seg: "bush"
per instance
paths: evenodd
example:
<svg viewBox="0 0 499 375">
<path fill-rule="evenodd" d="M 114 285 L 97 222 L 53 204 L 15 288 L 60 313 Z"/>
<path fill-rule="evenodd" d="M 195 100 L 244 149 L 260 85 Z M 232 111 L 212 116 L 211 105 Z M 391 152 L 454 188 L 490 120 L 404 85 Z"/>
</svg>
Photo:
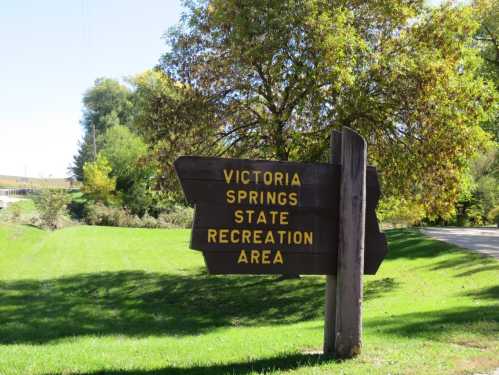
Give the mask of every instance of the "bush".
<svg viewBox="0 0 499 375">
<path fill-rule="evenodd" d="M 495 207 L 489 211 L 487 217 L 490 222 L 495 223 L 498 227 L 499 229 L 499 206 L 497 206 Z"/>
<path fill-rule="evenodd" d="M 33 217 L 37 216 L 35 204 L 32 199 L 28 199 L 24 198 L 24 199 L 18 201 L 11 204 L 6 208 L 0 210 L 0 221 L 4 221 L 16 223 L 21 224 L 26 224 L 31 223 Z"/>
<path fill-rule="evenodd" d="M 75 192 L 70 194 L 70 201 L 67 207 L 68 210 L 71 217 L 72 218 L 76 220 L 80 220 L 84 218 L 85 214 L 85 208 L 87 201 L 87 200 L 81 192 Z"/>
<path fill-rule="evenodd" d="M 90 225 L 99 225 L 123 227 L 152 228 L 189 228 L 192 226 L 193 214 L 193 209 L 191 208 L 178 205 L 171 207 L 169 212 L 161 214 L 159 218 L 155 218 L 147 213 L 141 218 L 131 213 L 125 209 L 117 207 L 109 207 L 99 202 L 94 202 L 90 201 L 86 203 L 84 212 L 85 222 Z"/>
<path fill-rule="evenodd" d="M 111 202 L 114 198 L 114 193 L 116 189 L 116 177 L 109 177 L 112 170 L 110 163 L 103 155 L 99 154 L 96 161 L 92 162 L 86 162 L 83 168 L 84 177 L 82 191 L 86 195 L 91 199 L 107 203 Z"/>
<path fill-rule="evenodd" d="M 159 221 L 155 218 L 146 213 L 142 218 L 141 221 L 141 226 L 145 228 L 158 228 L 161 226 L 160 225 Z"/>
<path fill-rule="evenodd" d="M 36 197 L 35 202 L 36 207 L 39 213 L 40 225 L 45 228 L 52 229 L 58 229 L 62 224 L 60 223 L 66 212 L 67 205 L 69 202 L 69 197 L 63 190 L 44 190 Z"/>
<path fill-rule="evenodd" d="M 9 208 L 11 217 L 11 220 L 14 222 L 19 222 L 20 219 L 22 214 L 23 209 L 22 206 L 21 202 L 16 202 L 12 204 L 11 204 Z"/>
<path fill-rule="evenodd" d="M 90 225 L 116 226 L 117 227 L 144 227 L 141 219 L 135 215 L 133 215 L 128 211 L 119 207 L 109 207 L 99 202 L 95 203 L 96 202 L 88 201 L 84 209 L 85 222 Z"/>
<path fill-rule="evenodd" d="M 410 226 L 419 224 L 424 216 L 424 211 L 423 207 L 415 202 L 408 201 L 403 199 L 399 199 L 394 197 L 386 197 L 380 200 L 377 210 L 377 216 L 380 222 L 393 225 L 394 227 L 401 226 Z"/>
<path fill-rule="evenodd" d="M 466 214 L 469 221 L 473 226 L 480 226 L 484 224 L 483 219 L 483 209 L 481 205 L 475 204 L 470 207 L 466 210 Z"/>
<path fill-rule="evenodd" d="M 109 207 L 100 202 L 88 201 L 85 205 L 84 214 L 85 220 L 87 224 L 94 225 L 118 226 L 122 226 L 127 220 L 127 214 L 123 209 L 117 208 Z"/>
<path fill-rule="evenodd" d="M 191 228 L 192 226 L 194 211 L 191 207 L 187 207 L 179 205 L 174 205 L 169 212 L 163 213 L 160 215 L 158 219 L 161 223 L 161 227 L 168 228 Z"/>
</svg>

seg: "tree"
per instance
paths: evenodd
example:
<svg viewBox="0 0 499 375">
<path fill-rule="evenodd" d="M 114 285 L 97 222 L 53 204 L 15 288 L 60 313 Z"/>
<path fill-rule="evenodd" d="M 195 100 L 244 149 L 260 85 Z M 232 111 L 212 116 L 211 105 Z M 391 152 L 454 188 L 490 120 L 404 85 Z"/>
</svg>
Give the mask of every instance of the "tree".
<svg viewBox="0 0 499 375">
<path fill-rule="evenodd" d="M 103 155 L 99 154 L 94 162 L 86 162 L 83 168 L 83 183 L 82 192 L 95 201 L 101 202 L 105 204 L 110 204 L 113 200 L 113 194 L 116 189 L 116 177 L 111 177 L 110 175 L 112 168 L 108 160 Z"/>
<path fill-rule="evenodd" d="M 148 153 L 147 146 L 140 136 L 136 135 L 127 127 L 120 125 L 115 125 L 107 130 L 100 140 L 102 148 L 99 154 L 108 160 L 111 167 L 111 176 L 116 177 L 116 190 L 120 193 L 124 205 L 131 209 L 133 214 L 143 215 L 150 207 L 152 203 L 151 181 L 154 171 L 151 165 L 147 161 L 147 157 Z"/>
<path fill-rule="evenodd" d="M 117 185 L 119 190 L 124 189 L 135 181 L 146 177 L 147 172 L 140 164 L 141 159 L 145 158 L 147 154 L 147 146 L 140 136 L 135 134 L 127 127 L 120 125 L 116 125 L 106 130 L 105 134 L 100 137 L 100 142 L 102 146 L 100 153 L 108 160 L 112 168 L 112 175 L 117 178 Z"/>
<path fill-rule="evenodd" d="M 459 187 L 470 159 L 487 137 L 477 124 L 489 117 L 494 100 L 494 87 L 476 75 L 479 62 L 471 41 L 479 25 L 471 7 L 446 5 L 433 9 L 425 8 L 422 1 L 387 0 L 383 2 L 307 0 L 267 1 L 259 0 L 248 2 L 212 0 L 189 3 L 184 21 L 169 34 L 170 51 L 163 56 L 162 68 L 170 76 L 204 97 L 215 120 L 214 124 L 224 150 L 233 155 L 314 161 L 324 159 L 328 145 L 328 137 L 331 129 L 349 126 L 360 132 L 369 142 L 369 161 L 381 169 L 384 193 L 413 201 L 429 215 L 450 215 L 459 196 Z"/>
<path fill-rule="evenodd" d="M 499 4 L 497 1 L 485 0 L 478 0 L 473 3 L 480 21 L 480 26 L 475 36 L 475 39 L 480 50 L 483 61 L 480 71 L 482 76 L 494 82 L 496 89 L 499 89 Z M 499 143 L 499 113 L 496 106 L 496 115 L 482 124 L 482 127 L 493 135 L 495 141 Z"/>
<path fill-rule="evenodd" d="M 83 140 L 80 142 L 78 152 L 74 157 L 73 164 L 70 169 L 74 177 L 81 181 L 83 180 L 83 167 L 86 162 L 94 160 L 101 147 L 99 137 L 104 134 L 106 130 L 113 126 L 118 125 L 130 126 L 133 116 L 132 93 L 127 87 L 112 79 L 106 78 L 100 78 L 95 81 L 94 86 L 85 92 L 83 99 L 84 108 L 81 122 L 84 132 Z"/>
<path fill-rule="evenodd" d="M 149 70 L 135 76 L 130 81 L 134 88 L 134 104 L 135 108 L 134 129 L 143 136 L 150 149 L 147 162 L 154 167 L 157 187 L 168 195 L 170 200 L 177 201 L 182 200 L 182 194 L 173 167 L 173 163 L 178 156 L 185 154 L 202 154 L 207 153 L 207 147 L 211 151 L 216 150 L 218 146 L 213 139 L 214 128 L 217 121 L 213 115 L 212 106 L 210 102 L 186 85 L 176 82 L 159 70 Z"/>
</svg>

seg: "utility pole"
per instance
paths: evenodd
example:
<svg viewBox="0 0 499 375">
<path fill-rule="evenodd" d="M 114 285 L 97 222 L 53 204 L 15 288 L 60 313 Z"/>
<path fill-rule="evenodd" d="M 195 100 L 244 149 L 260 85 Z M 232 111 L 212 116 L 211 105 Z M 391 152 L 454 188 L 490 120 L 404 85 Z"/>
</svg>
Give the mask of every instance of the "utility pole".
<svg viewBox="0 0 499 375">
<path fill-rule="evenodd" d="M 92 123 L 93 137 L 93 146 L 94 162 L 96 159 L 97 155 L 96 138 L 96 130 L 95 125 L 96 124 Z"/>
</svg>

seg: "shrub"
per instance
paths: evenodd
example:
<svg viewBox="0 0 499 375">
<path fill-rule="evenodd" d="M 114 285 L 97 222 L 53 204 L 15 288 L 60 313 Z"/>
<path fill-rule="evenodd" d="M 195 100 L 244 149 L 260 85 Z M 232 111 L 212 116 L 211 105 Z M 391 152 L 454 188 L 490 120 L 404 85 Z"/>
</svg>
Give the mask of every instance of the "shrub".
<svg viewBox="0 0 499 375">
<path fill-rule="evenodd" d="M 174 205 L 169 212 L 163 213 L 160 215 L 158 219 L 160 222 L 161 227 L 168 228 L 191 228 L 192 226 L 194 211 L 191 207 L 187 207 L 179 205 Z"/>
<path fill-rule="evenodd" d="M 148 228 L 160 228 L 159 223 L 157 219 L 151 216 L 147 213 L 141 218 L 141 227 Z"/>
<path fill-rule="evenodd" d="M 87 200 L 82 192 L 78 192 L 70 194 L 70 201 L 67 207 L 69 214 L 72 219 L 78 220 L 82 220 L 85 216 L 85 209 Z"/>
<path fill-rule="evenodd" d="M 110 207 L 106 206 L 100 202 L 94 202 L 90 201 L 86 203 L 84 212 L 85 222 L 90 225 L 98 225 L 122 227 L 144 227 L 143 221 L 137 216 L 132 214 L 125 209 L 118 207 Z M 150 227 L 155 227 L 150 220 L 147 225 Z"/>
<path fill-rule="evenodd" d="M 120 209 L 116 208 L 109 207 L 100 202 L 88 201 L 85 205 L 84 214 L 85 220 L 87 224 L 94 225 L 120 226 L 117 224 L 126 220 L 122 217 L 127 214 L 119 212 Z"/>
<path fill-rule="evenodd" d="M 35 205 L 32 199 L 28 199 L 24 198 L 24 199 L 18 201 L 11 204 L 6 208 L 0 210 L 0 221 L 8 221 L 21 224 L 31 223 L 32 218 L 37 215 Z"/>
<path fill-rule="evenodd" d="M 11 214 L 11 220 L 14 222 L 19 222 L 20 219 L 23 211 L 21 202 L 15 202 L 9 206 L 10 216 Z"/>
<path fill-rule="evenodd" d="M 35 202 L 36 207 L 39 213 L 39 217 L 41 226 L 50 229 L 56 229 L 60 226 L 60 222 L 66 212 L 67 205 L 69 202 L 69 197 L 63 190 L 44 190 L 36 197 Z"/>
<path fill-rule="evenodd" d="M 114 198 L 113 195 L 116 189 L 116 177 L 109 177 L 112 170 L 110 163 L 103 155 L 99 154 L 96 161 L 85 163 L 83 169 L 84 177 L 82 191 L 84 193 L 93 200 L 108 203 Z"/>
<path fill-rule="evenodd" d="M 399 226 L 405 226 L 416 225 L 420 222 L 424 215 L 424 211 L 423 207 L 415 202 L 408 201 L 403 199 L 399 199 L 394 197 L 387 197 L 380 200 L 377 210 L 377 216 L 381 223 L 388 223 L 396 227 Z"/>
<path fill-rule="evenodd" d="M 483 225 L 483 209 L 481 205 L 475 204 L 470 207 L 466 210 L 466 214 L 469 221 L 472 225 L 477 226 Z"/>
<path fill-rule="evenodd" d="M 499 229 L 499 206 L 497 206 L 490 210 L 487 216 L 489 221 L 496 224 L 498 227 Z"/>
<path fill-rule="evenodd" d="M 100 225 L 124 227 L 151 228 L 191 228 L 193 219 L 193 208 L 178 205 L 172 206 L 168 212 L 161 214 L 159 218 L 156 218 L 147 213 L 141 218 L 133 214 L 126 209 L 118 207 L 109 207 L 99 202 L 88 201 L 85 206 L 84 214 L 85 222 L 90 225 Z"/>
</svg>

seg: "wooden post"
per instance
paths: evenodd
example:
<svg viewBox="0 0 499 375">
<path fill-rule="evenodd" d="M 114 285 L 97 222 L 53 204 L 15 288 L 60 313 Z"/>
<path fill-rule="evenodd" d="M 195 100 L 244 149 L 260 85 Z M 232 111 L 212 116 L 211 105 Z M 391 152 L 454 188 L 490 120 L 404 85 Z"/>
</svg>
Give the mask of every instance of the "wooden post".
<svg viewBox="0 0 499 375">
<path fill-rule="evenodd" d="M 327 356 L 331 356 L 334 354 L 335 342 L 335 326 L 336 304 L 336 286 L 337 284 L 336 275 L 326 275 L 325 304 L 324 342 L 323 353 Z M 341 164 L 341 133 L 335 130 L 331 133 L 330 142 L 330 149 L 329 162 L 332 164 Z M 333 228 L 334 230 L 338 228 Z"/>
<path fill-rule="evenodd" d="M 339 219 L 340 219 L 339 230 L 336 313 L 335 332 L 335 348 L 334 353 L 337 359 L 350 358 L 360 354 L 361 349 L 362 323 L 362 278 L 364 263 L 365 218 L 366 202 L 366 164 L 367 148 L 365 140 L 350 128 L 343 128 L 341 146 L 341 173 Z"/>
</svg>

